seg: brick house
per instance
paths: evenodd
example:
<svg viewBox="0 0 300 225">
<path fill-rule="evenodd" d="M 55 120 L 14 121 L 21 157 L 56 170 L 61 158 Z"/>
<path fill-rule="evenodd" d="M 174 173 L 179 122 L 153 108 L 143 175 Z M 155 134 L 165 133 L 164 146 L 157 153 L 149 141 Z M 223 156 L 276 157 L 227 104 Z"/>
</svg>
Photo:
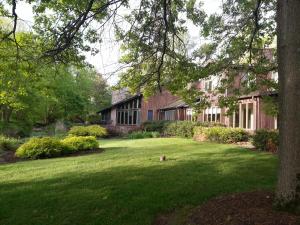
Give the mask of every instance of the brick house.
<svg viewBox="0 0 300 225">
<path fill-rule="evenodd" d="M 172 95 L 168 90 L 164 90 L 160 93 L 158 93 L 148 98 L 144 98 L 142 94 L 138 94 L 131 96 L 124 97 L 113 103 L 111 106 L 100 111 L 101 119 L 102 124 L 111 130 L 124 133 L 130 131 L 139 129 L 140 125 L 145 121 L 164 120 L 192 120 L 192 111 L 187 104 L 186 104 L 177 96 Z M 119 95 L 113 92 L 113 99 L 115 98 L 114 95 Z"/>
<path fill-rule="evenodd" d="M 177 96 L 172 95 L 169 91 L 164 90 L 160 93 L 158 93 L 146 99 L 142 94 L 130 95 L 126 91 L 121 94 L 119 93 L 113 93 L 113 104 L 108 108 L 104 109 L 99 112 L 102 119 L 102 123 L 108 128 L 117 132 L 125 133 L 130 131 L 139 129 L 142 123 L 146 121 L 166 120 L 170 120 L 174 121 L 178 120 L 192 120 L 193 110 L 183 101 Z M 198 121 L 203 122 L 218 122 L 224 124 L 229 127 L 240 127 L 252 131 L 263 128 L 268 129 L 277 129 L 277 117 L 268 116 L 264 111 L 264 104 L 261 98 L 266 94 L 277 98 L 277 93 L 264 90 L 254 92 L 246 96 L 240 96 L 238 103 L 238 110 L 231 115 L 226 115 L 227 108 L 220 108 L 218 105 L 218 96 L 211 94 L 216 86 L 218 85 L 218 77 L 213 76 L 208 80 L 201 80 L 196 84 L 198 89 L 204 91 L 210 99 L 211 107 L 206 109 L 201 113 L 196 116 Z M 241 73 L 240 75 L 236 77 L 234 86 L 237 87 L 241 86 L 241 77 L 245 75 Z M 270 73 L 266 75 L 269 79 L 277 79 L 277 73 Z M 225 95 L 230 95 L 229 90 Z"/>
</svg>

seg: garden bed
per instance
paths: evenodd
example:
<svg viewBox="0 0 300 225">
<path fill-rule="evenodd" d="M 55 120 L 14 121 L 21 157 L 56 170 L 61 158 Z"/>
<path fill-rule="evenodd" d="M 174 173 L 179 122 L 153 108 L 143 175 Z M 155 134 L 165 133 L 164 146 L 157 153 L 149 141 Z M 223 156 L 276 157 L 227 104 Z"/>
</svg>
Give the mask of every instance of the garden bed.
<svg viewBox="0 0 300 225">
<path fill-rule="evenodd" d="M 223 196 L 213 199 L 202 205 L 191 210 L 183 220 L 184 222 L 177 224 L 186 225 L 258 225 L 300 225 L 300 216 L 285 212 L 277 211 L 273 209 L 274 193 L 263 191 L 255 191 L 251 192 L 241 193 Z M 169 225 L 173 224 L 174 218 L 177 216 L 178 212 L 174 212 L 167 215 L 161 215 L 154 221 L 153 225 Z"/>
</svg>

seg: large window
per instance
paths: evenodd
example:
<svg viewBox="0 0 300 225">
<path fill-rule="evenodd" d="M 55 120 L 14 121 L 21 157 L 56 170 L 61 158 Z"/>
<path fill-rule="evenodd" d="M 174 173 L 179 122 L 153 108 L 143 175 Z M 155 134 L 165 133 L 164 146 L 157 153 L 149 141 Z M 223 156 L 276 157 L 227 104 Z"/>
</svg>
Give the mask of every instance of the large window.
<svg viewBox="0 0 300 225">
<path fill-rule="evenodd" d="M 165 120 L 175 120 L 175 116 L 176 110 L 167 110 L 169 111 L 165 111 Z"/>
<path fill-rule="evenodd" d="M 119 105 L 117 109 L 117 124 L 122 125 L 139 125 L 141 116 L 140 117 L 141 99 L 139 98 L 137 98 Z"/>
</svg>

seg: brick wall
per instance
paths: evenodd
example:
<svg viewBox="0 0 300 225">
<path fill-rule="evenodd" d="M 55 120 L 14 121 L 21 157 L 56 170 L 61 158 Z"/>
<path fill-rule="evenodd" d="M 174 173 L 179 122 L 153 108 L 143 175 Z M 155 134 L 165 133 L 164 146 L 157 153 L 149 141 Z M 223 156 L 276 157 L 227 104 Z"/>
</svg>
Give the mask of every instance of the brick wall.
<svg viewBox="0 0 300 225">
<path fill-rule="evenodd" d="M 158 93 L 146 99 L 143 97 L 142 101 L 141 110 L 141 122 L 143 122 L 147 121 L 147 116 L 148 110 L 153 110 L 153 120 L 158 120 L 158 109 L 160 109 L 180 99 L 178 96 L 176 96 L 172 95 L 169 91 L 165 90 L 163 90 L 162 93 Z"/>
</svg>

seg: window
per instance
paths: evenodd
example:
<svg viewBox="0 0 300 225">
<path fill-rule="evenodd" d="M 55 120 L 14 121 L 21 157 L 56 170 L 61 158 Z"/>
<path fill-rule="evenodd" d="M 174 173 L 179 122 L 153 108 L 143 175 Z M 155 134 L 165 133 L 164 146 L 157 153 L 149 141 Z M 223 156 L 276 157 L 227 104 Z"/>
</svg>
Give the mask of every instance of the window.
<svg viewBox="0 0 300 225">
<path fill-rule="evenodd" d="M 175 114 L 176 110 L 167 110 L 169 111 L 165 111 L 165 120 L 175 120 Z"/>
<path fill-rule="evenodd" d="M 193 109 L 189 108 L 187 109 L 186 110 L 186 120 L 193 120 Z"/>
<path fill-rule="evenodd" d="M 212 89 L 212 81 L 210 80 L 206 81 L 205 82 L 205 90 L 207 91 L 211 91 Z"/>
<path fill-rule="evenodd" d="M 210 107 L 212 108 L 207 108 L 204 112 L 204 121 L 211 122 L 220 122 L 221 118 L 221 109 L 217 107 Z"/>
<path fill-rule="evenodd" d="M 148 110 L 147 119 L 148 121 L 152 121 L 153 119 L 153 110 Z"/>
<path fill-rule="evenodd" d="M 271 79 L 276 82 L 278 82 L 278 72 L 272 71 L 271 75 Z"/>
<path fill-rule="evenodd" d="M 141 99 L 139 98 L 132 100 L 123 104 L 119 105 L 117 109 L 117 124 L 122 125 L 136 125 L 140 124 L 140 117 Z"/>
<path fill-rule="evenodd" d="M 210 79 L 205 81 L 205 90 L 208 91 L 212 91 L 218 87 L 220 82 L 220 76 L 211 76 Z"/>
</svg>

